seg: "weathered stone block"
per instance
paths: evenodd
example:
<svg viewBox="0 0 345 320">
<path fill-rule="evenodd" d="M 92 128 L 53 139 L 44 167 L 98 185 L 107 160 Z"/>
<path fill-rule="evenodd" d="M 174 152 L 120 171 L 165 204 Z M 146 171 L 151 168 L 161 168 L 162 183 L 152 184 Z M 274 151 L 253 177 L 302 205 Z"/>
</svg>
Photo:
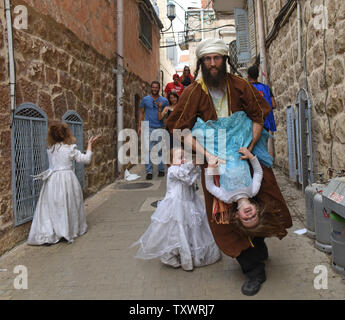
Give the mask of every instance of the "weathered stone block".
<svg viewBox="0 0 345 320">
<path fill-rule="evenodd" d="M 343 111 L 343 102 L 338 92 L 335 88 L 331 88 L 329 95 L 329 101 L 327 105 L 327 114 L 333 117 L 337 114 Z"/>
<path fill-rule="evenodd" d="M 345 21 L 341 21 L 343 22 L 338 23 L 335 30 L 335 40 L 334 45 L 335 51 L 337 54 L 341 54 L 345 52 Z"/>
<path fill-rule="evenodd" d="M 7 80 L 8 79 L 8 75 L 6 59 L 5 58 L 0 56 L 0 82 L 3 82 Z M 1 35 L 0 37 L 1 39 Z"/>
<path fill-rule="evenodd" d="M 343 148 L 344 148 L 345 141 L 345 125 L 344 127 L 345 120 L 345 116 L 342 112 L 342 114 L 339 114 L 334 121 L 334 132 L 336 133 L 335 137 L 335 141 L 339 142 L 339 143 L 343 144 Z M 342 158 L 344 154 L 344 149 L 343 149 L 342 153 Z"/>
<path fill-rule="evenodd" d="M 5 130 L 0 133 L 0 144 L 1 148 L 0 149 L 0 153 L 1 157 L 8 158 L 12 157 L 11 156 L 11 131 L 9 130 Z M 0 176 L 0 190 L 10 190 L 10 178 L 6 179 L 8 172 L 3 172 Z M 3 181 L 7 180 L 6 181 L 6 182 Z"/>
<path fill-rule="evenodd" d="M 39 62 L 31 62 L 28 66 L 27 70 L 27 74 L 28 76 L 31 80 L 39 82 L 44 83 L 44 77 L 45 79 L 44 70 L 44 64 Z"/>
<path fill-rule="evenodd" d="M 43 61 L 48 65 L 52 67 L 57 68 L 58 62 L 58 60 L 56 56 L 57 52 L 57 50 L 52 46 L 48 44 L 47 44 L 41 48 L 41 53 Z"/>
<path fill-rule="evenodd" d="M 69 91 L 66 92 L 66 97 L 67 105 L 68 109 L 75 109 L 76 107 L 76 98 L 73 92 Z"/>
<path fill-rule="evenodd" d="M 79 74 L 80 62 L 75 59 L 72 58 L 72 60 L 70 66 L 70 72 L 71 76 L 77 79 L 79 79 Z"/>
<path fill-rule="evenodd" d="M 47 113 L 48 119 L 53 119 L 54 115 L 53 108 L 51 100 L 51 96 L 47 93 L 42 91 L 40 93 L 39 91 L 39 96 L 38 103 L 39 107 Z"/>
<path fill-rule="evenodd" d="M 23 99 L 25 102 L 29 102 L 36 103 L 37 99 L 38 91 L 38 87 L 35 83 L 28 81 L 25 79 L 19 79 L 18 84 L 19 84 Z"/>
<path fill-rule="evenodd" d="M 333 69 L 330 73 L 332 74 L 332 80 L 335 85 L 342 83 L 344 80 L 344 66 L 343 59 L 341 60 L 338 58 L 336 58 L 333 62 Z"/>
<path fill-rule="evenodd" d="M 45 80 L 47 84 L 57 84 L 58 80 L 58 75 L 55 69 L 51 68 L 48 66 L 46 66 L 45 71 Z"/>
<path fill-rule="evenodd" d="M 52 92 L 52 96 L 55 96 L 63 92 L 63 89 L 59 86 L 54 86 L 51 91 Z"/>
<path fill-rule="evenodd" d="M 63 87 L 69 89 L 71 86 L 71 78 L 69 73 L 59 70 L 59 84 Z"/>
<path fill-rule="evenodd" d="M 90 86 L 86 85 L 84 87 L 84 97 L 83 101 L 87 104 L 92 104 L 93 98 L 93 92 Z"/>
<path fill-rule="evenodd" d="M 55 119 L 61 119 L 63 115 L 67 112 L 67 107 L 66 98 L 64 93 L 61 94 L 53 99 L 53 104 L 55 116 Z"/>
<path fill-rule="evenodd" d="M 82 118 L 84 122 L 87 122 L 88 118 L 88 112 L 87 107 L 86 109 L 80 101 L 78 101 L 77 104 L 77 109 L 76 109 L 78 113 Z"/>
</svg>

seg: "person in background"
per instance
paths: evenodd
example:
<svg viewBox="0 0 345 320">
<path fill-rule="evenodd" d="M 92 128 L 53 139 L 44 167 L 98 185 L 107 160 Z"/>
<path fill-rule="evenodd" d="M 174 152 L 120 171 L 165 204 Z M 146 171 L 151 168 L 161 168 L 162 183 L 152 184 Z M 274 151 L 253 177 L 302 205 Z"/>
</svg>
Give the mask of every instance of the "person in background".
<svg viewBox="0 0 345 320">
<path fill-rule="evenodd" d="M 180 82 L 180 78 L 178 74 L 174 74 L 173 77 L 173 82 L 168 83 L 165 88 L 164 93 L 165 91 L 165 97 L 167 98 L 170 92 L 175 92 L 180 96 L 184 89 L 184 87 Z"/>
<path fill-rule="evenodd" d="M 152 180 L 153 170 L 153 164 L 151 158 L 151 151 L 156 144 L 160 143 L 162 137 L 160 136 L 155 139 L 155 129 L 164 129 L 164 121 L 158 119 L 158 114 L 159 106 L 164 108 L 169 105 L 167 99 L 159 95 L 160 85 L 159 81 L 152 81 L 151 86 L 151 94 L 143 98 L 140 104 L 139 108 L 140 108 L 138 124 L 138 134 L 140 137 L 141 131 L 141 122 L 145 120 L 149 122 L 149 133 L 150 141 L 144 141 L 146 144 L 146 149 L 149 153 L 149 163 L 145 164 L 146 176 L 146 180 Z M 165 174 L 165 168 L 163 160 L 158 164 L 158 177 L 163 177 Z M 157 153 L 160 158 L 162 155 L 162 150 Z"/>
<path fill-rule="evenodd" d="M 182 76 L 181 77 L 181 84 L 185 87 L 186 87 L 191 84 L 194 80 L 194 78 L 191 74 L 190 69 L 188 66 L 185 66 L 183 72 Z"/>
<path fill-rule="evenodd" d="M 38 201 L 36 207 L 33 220 L 27 242 L 30 245 L 49 245 L 57 243 L 63 238 L 71 244 L 76 237 L 83 235 L 87 230 L 87 226 L 84 211 L 83 194 L 82 189 L 76 176 L 73 169 L 73 160 L 79 163 L 90 164 L 92 156 L 92 145 L 97 141 L 99 137 L 91 137 L 89 140 L 86 154 L 80 152 L 75 144 L 76 140 L 67 124 L 62 122 L 55 122 L 49 127 L 48 138 L 48 152 L 49 169 L 35 176 L 34 180 L 41 179 L 43 183 Z"/>
<path fill-rule="evenodd" d="M 252 83 L 252 84 L 262 95 L 269 104 L 271 108 L 270 112 L 265 119 L 264 128 L 269 132 L 271 136 L 268 140 L 268 151 L 274 158 L 274 146 L 273 135 L 276 130 L 276 126 L 273 111 L 276 107 L 276 102 L 270 87 L 262 83 L 258 82 L 259 71 L 257 66 L 253 65 L 247 70 L 248 74 L 248 81 Z"/>
<path fill-rule="evenodd" d="M 221 258 L 221 253 L 214 240 L 208 223 L 204 203 L 194 189 L 194 183 L 201 173 L 201 169 L 192 162 L 185 162 L 184 151 L 180 148 L 170 149 L 171 161 L 171 165 L 168 170 L 167 175 L 167 190 L 164 199 L 159 202 L 156 210 L 151 217 L 151 223 L 143 235 L 131 247 L 140 244 L 140 247 L 135 258 L 146 259 L 160 258 L 161 262 L 174 268 L 181 268 L 186 271 L 192 271 L 195 267 L 199 267 L 215 263 Z"/>
</svg>

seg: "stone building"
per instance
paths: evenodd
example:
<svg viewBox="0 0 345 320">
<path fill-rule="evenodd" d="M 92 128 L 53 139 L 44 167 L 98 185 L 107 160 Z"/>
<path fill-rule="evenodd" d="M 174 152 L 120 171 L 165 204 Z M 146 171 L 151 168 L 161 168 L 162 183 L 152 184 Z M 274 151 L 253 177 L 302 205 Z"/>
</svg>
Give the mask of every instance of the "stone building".
<svg viewBox="0 0 345 320">
<path fill-rule="evenodd" d="M 263 58 L 260 54 L 259 12 L 258 4 L 262 4 L 263 38 L 265 45 L 267 75 L 266 82 L 271 86 L 278 105 L 274 112 L 277 128 L 275 135 L 275 164 L 291 175 L 292 157 L 289 145 L 287 109 L 296 107 L 297 101 L 297 95 L 301 90 L 309 96 L 311 128 L 307 138 L 311 138 L 311 147 L 307 146 L 309 170 L 314 171 L 314 181 L 318 179 L 318 173 L 322 173 L 328 179 L 327 173 L 330 168 L 337 172 L 344 169 L 343 153 L 345 145 L 345 132 L 343 124 L 345 117 L 344 104 L 345 100 L 344 87 L 344 66 L 345 38 L 344 34 L 345 16 L 345 6 L 344 1 L 327 0 L 307 0 L 303 1 L 293 0 L 237 0 L 230 3 L 225 0 L 213 0 L 215 11 L 219 13 L 227 13 L 232 16 L 236 7 L 243 9 L 247 12 L 249 37 L 250 57 L 248 65 L 256 63 L 263 67 Z M 310 165 L 312 157 L 313 167 Z"/>
<path fill-rule="evenodd" d="M 29 180 L 27 172 L 21 176 L 22 180 L 16 180 L 17 171 L 28 164 L 21 164 L 21 158 L 15 156 L 17 147 L 11 136 L 13 132 L 13 116 L 22 104 L 37 107 L 38 114 L 46 118 L 46 125 L 52 120 L 59 120 L 70 111 L 77 115 L 82 122 L 82 135 L 84 150 L 91 135 L 102 134 L 101 142 L 95 147 L 92 164 L 85 167 L 84 196 L 92 194 L 113 181 L 117 176 L 117 127 L 116 82 L 117 50 L 116 45 L 117 1 L 103 0 L 98 1 L 40 0 L 10 0 L 11 8 L 15 71 L 16 78 L 15 95 L 16 99 L 15 110 L 11 111 L 10 104 L 9 65 L 7 26 L 4 3 L 0 2 L 0 170 L 0 255 L 11 248 L 17 243 L 26 239 L 31 223 L 32 213 L 21 222 L 16 218 L 17 188 L 24 185 Z M 137 1 L 124 1 L 124 72 L 123 91 L 124 127 L 136 128 L 136 110 L 142 97 L 148 94 L 151 80 L 159 80 L 159 42 L 162 25 L 149 0 Z M 16 9 L 24 8 L 27 13 L 27 26 L 22 28 L 24 22 L 15 19 L 24 12 Z M 44 141 L 45 137 L 40 137 L 33 131 L 31 139 Z M 45 156 L 35 154 L 32 159 L 39 159 Z M 26 154 L 34 153 L 38 150 L 25 150 Z"/>
<path fill-rule="evenodd" d="M 267 0 L 265 4 L 266 12 L 265 21 L 267 30 L 271 31 L 280 23 L 273 39 L 267 38 L 271 33 L 266 33 L 267 65 L 269 80 L 275 94 L 279 109 L 275 113 L 278 126 L 278 132 L 276 136 L 276 160 L 278 165 L 287 171 L 288 167 L 286 116 L 286 107 L 296 102 L 297 91 L 302 88 L 306 89 L 310 97 L 314 168 L 315 173 L 321 172 L 325 174 L 330 167 L 336 171 L 344 169 L 343 155 L 345 146 L 345 132 L 343 123 L 345 119 L 344 104 L 345 100 L 344 89 L 344 67 L 345 37 L 344 33 L 345 17 L 345 1 L 324 0 L 316 1 L 298 1 L 288 1 L 283 2 Z M 285 10 L 283 5 L 289 6 L 289 10 Z M 277 17 L 282 19 L 277 21 Z M 300 33 L 298 27 L 300 23 Z"/>
</svg>

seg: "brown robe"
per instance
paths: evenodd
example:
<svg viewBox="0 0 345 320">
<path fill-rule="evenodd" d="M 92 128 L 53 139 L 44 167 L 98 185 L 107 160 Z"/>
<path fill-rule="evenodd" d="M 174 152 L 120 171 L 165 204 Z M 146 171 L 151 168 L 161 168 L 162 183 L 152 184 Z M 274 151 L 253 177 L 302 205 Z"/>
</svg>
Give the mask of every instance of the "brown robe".
<svg viewBox="0 0 345 320">
<path fill-rule="evenodd" d="M 178 103 L 169 117 L 166 124 L 170 131 L 174 129 L 192 129 L 198 116 L 204 121 L 211 120 L 217 120 L 217 114 L 211 97 L 207 88 L 202 81 L 195 81 L 184 90 L 179 99 Z M 261 94 L 245 79 L 229 74 L 227 74 L 227 81 L 229 114 L 239 111 L 244 111 L 252 121 L 263 125 L 265 118 L 270 111 L 270 106 Z M 247 249 L 251 244 L 248 238 L 242 236 L 237 232 L 235 232 L 232 224 L 217 224 L 212 221 L 212 212 L 213 196 L 206 190 L 204 175 L 204 165 L 202 175 L 202 184 L 205 200 L 207 214 L 210 227 L 216 242 L 220 249 L 226 254 L 234 258 L 238 256 L 242 251 Z M 281 210 L 281 215 L 284 222 L 284 227 L 288 228 L 292 226 L 292 222 L 290 214 L 275 178 L 272 168 L 267 168 L 263 165 L 263 178 L 260 190 L 256 197 L 256 199 L 264 203 L 271 201 L 278 203 Z"/>
</svg>

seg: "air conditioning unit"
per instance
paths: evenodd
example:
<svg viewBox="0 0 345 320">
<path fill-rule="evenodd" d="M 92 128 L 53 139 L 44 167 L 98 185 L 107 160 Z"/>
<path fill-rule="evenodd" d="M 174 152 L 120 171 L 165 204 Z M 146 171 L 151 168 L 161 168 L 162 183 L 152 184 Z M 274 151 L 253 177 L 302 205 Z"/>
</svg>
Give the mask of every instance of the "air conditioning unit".
<svg viewBox="0 0 345 320">
<path fill-rule="evenodd" d="M 201 5 L 201 0 L 190 0 L 188 4 L 188 9 L 193 8 L 199 8 L 203 7 Z"/>
</svg>

